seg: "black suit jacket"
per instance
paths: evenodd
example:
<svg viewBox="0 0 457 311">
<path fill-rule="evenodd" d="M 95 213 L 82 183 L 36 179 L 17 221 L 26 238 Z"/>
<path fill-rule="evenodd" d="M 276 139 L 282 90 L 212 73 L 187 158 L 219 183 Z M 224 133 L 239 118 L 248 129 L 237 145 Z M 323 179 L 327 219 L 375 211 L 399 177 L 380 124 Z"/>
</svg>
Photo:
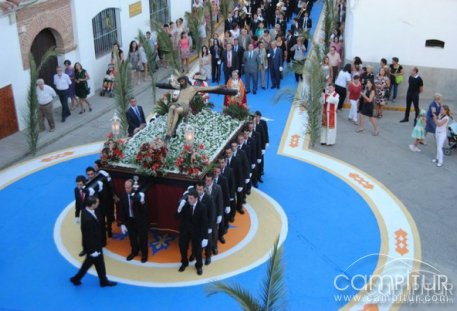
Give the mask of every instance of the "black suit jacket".
<svg viewBox="0 0 457 311">
<path fill-rule="evenodd" d="M 204 239 L 208 239 L 208 218 L 206 208 L 201 202 L 197 201 L 194 213 L 192 211 L 192 207 L 187 201 L 186 203 L 181 211 L 182 212 L 177 212 L 176 217 L 181 220 L 180 227 L 180 235 L 186 236 L 190 236 L 195 242 L 199 242 Z"/>
<path fill-rule="evenodd" d="M 101 252 L 103 245 L 103 240 L 101 226 L 98 220 L 95 218 L 84 208 L 81 213 L 81 223 L 82 239 L 83 249 L 87 254 L 91 254 L 96 251 Z"/>
<path fill-rule="evenodd" d="M 213 200 L 211 198 L 208 194 L 204 193 L 202 197 L 198 199 L 200 203 L 204 206 L 207 214 L 208 228 L 212 228 L 212 225 L 215 221 L 216 223 L 216 214 L 215 208 L 213 204 Z"/>
<path fill-rule="evenodd" d="M 80 217 L 80 213 L 83 208 L 84 210 L 85 204 L 84 206 L 84 201 L 81 197 L 78 187 L 75 187 L 74 191 L 75 201 L 75 217 Z M 84 190 L 83 189 L 84 197 L 88 197 L 87 196 Z"/>
<path fill-rule="evenodd" d="M 266 121 L 262 119 L 260 119 L 260 125 L 262 125 L 265 135 L 266 144 L 267 143 L 269 143 L 269 139 L 268 126 Z"/>
<path fill-rule="evenodd" d="M 131 195 L 131 201 L 133 214 L 136 226 L 140 228 L 147 227 L 149 223 L 148 212 L 148 208 L 146 202 L 143 205 L 140 201 L 139 195 L 137 194 L 132 197 Z M 127 224 L 129 217 L 129 206 L 128 195 L 125 191 L 121 198 L 122 207 L 121 214 L 122 219 L 120 219 L 121 224 Z"/>
<path fill-rule="evenodd" d="M 240 45 L 237 46 L 237 51 L 235 52 L 235 46 L 232 47 L 232 51 L 234 51 L 236 55 L 237 57 L 237 67 L 235 67 L 239 70 L 241 70 L 241 67 L 243 63 L 244 50 L 242 46 Z M 241 74 L 240 72 L 239 74 Z"/>
<path fill-rule="evenodd" d="M 241 169 L 242 175 L 242 185 L 243 187 L 245 183 L 245 179 L 248 179 L 251 172 L 251 168 L 249 159 L 247 153 L 244 151 L 246 150 L 237 150 L 236 155 L 237 160 L 240 162 Z"/>
<path fill-rule="evenodd" d="M 231 55 L 231 65 L 232 65 L 231 69 L 234 70 L 234 69 L 238 69 L 238 57 L 232 48 Z M 223 68 L 224 72 L 228 70 L 227 63 L 228 63 L 227 56 L 227 50 L 225 50 L 222 52 L 222 56 Z"/>
<path fill-rule="evenodd" d="M 215 184 L 219 185 L 222 191 L 223 205 L 224 211 L 225 209 L 225 208 L 230 206 L 230 198 L 228 182 L 226 178 L 221 173 L 217 179 L 217 183 Z"/>
<path fill-rule="evenodd" d="M 135 129 L 139 127 L 142 123 L 146 123 L 145 116 L 143 110 L 141 106 L 137 106 L 140 114 L 140 118 L 139 119 L 132 107 L 129 107 L 127 111 L 126 110 L 126 115 L 128 123 L 128 132 L 129 136 L 132 136 Z"/>
<path fill-rule="evenodd" d="M 221 45 L 218 46 L 218 54 L 217 52 L 218 57 L 216 57 L 215 45 L 211 45 L 209 49 L 210 51 L 212 61 L 215 62 L 218 60 L 216 59 L 221 59 L 222 57 L 222 53 L 223 49 Z"/>
<path fill-rule="evenodd" d="M 221 174 L 227 179 L 229 194 L 230 199 L 234 199 L 236 194 L 236 188 L 235 177 L 233 171 L 234 170 L 230 167 L 226 166 L 222 172 L 221 170 Z"/>
<path fill-rule="evenodd" d="M 231 168 L 234 176 L 235 186 L 235 188 L 242 187 L 243 187 L 244 183 L 244 174 L 243 170 L 242 163 L 237 157 L 233 156 L 232 156 L 228 165 L 229 168 Z"/>
</svg>

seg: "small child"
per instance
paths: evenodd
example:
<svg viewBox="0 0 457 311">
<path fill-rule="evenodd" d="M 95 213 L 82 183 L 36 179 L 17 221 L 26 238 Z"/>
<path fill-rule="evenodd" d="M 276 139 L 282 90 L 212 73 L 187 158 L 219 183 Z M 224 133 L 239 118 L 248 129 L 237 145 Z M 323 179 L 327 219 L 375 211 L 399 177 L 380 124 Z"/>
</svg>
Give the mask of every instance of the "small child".
<svg viewBox="0 0 457 311">
<path fill-rule="evenodd" d="M 103 85 L 102 90 L 100 95 L 104 97 L 107 92 L 112 98 L 113 94 L 112 93 L 114 82 L 115 77 L 114 72 L 114 66 L 110 64 L 107 71 L 103 81 Z"/>
<path fill-rule="evenodd" d="M 425 110 L 421 109 L 420 112 L 419 118 L 417 120 L 415 127 L 414 127 L 411 135 L 415 140 L 413 144 L 409 145 L 410 150 L 414 152 L 421 152 L 421 151 L 418 147 L 419 144 L 424 140 L 425 136 L 425 120 L 426 114 Z"/>
</svg>

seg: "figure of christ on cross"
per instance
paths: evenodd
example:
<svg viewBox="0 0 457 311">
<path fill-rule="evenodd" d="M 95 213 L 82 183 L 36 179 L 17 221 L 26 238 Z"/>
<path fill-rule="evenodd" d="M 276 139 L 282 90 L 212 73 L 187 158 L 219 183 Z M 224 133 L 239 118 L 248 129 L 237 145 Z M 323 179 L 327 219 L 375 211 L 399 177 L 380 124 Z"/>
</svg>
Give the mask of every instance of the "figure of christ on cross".
<svg viewBox="0 0 457 311">
<path fill-rule="evenodd" d="M 225 95 L 236 95 L 236 90 L 228 89 L 223 85 L 211 87 L 206 87 L 192 86 L 187 76 L 182 76 L 177 79 L 178 83 L 171 79 L 170 79 L 169 83 L 156 83 L 156 87 L 163 89 L 175 89 L 180 91 L 177 101 L 172 103 L 169 108 L 167 120 L 167 129 L 165 141 L 168 141 L 172 136 L 176 135 L 176 128 L 180 116 L 184 116 L 188 114 L 190 110 L 190 102 L 198 92 L 215 93 Z"/>
</svg>

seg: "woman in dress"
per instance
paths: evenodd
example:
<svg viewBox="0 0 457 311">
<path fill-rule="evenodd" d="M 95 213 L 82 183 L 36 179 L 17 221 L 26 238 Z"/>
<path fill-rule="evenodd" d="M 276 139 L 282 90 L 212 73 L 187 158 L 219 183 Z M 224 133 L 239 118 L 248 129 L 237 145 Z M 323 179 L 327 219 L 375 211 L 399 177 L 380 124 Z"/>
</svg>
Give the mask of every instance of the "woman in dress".
<svg viewBox="0 0 457 311">
<path fill-rule="evenodd" d="M 447 126 L 450 121 L 450 110 L 448 105 L 443 105 L 440 113 L 438 115 L 435 110 L 432 115 L 434 122 L 436 126 L 436 130 L 435 134 L 437 151 L 436 154 L 436 158 L 431 161 L 435 163 L 440 168 L 443 164 L 443 151 L 444 143 L 447 137 Z"/>
<path fill-rule="evenodd" d="M 201 53 L 199 61 L 199 67 L 200 65 L 199 71 L 200 73 L 208 78 L 210 78 L 209 77 L 211 73 L 211 62 L 212 64 L 211 58 L 211 54 L 210 54 L 207 46 L 205 45 L 203 45 L 201 51 Z"/>
<path fill-rule="evenodd" d="M 374 130 L 372 134 L 374 136 L 379 136 L 379 130 L 376 119 L 373 116 L 374 103 L 375 95 L 375 87 L 373 81 L 369 79 L 366 86 L 365 90 L 361 97 L 360 102 L 360 107 L 359 111 L 360 119 L 359 127 L 356 132 L 361 133 L 364 129 L 364 116 L 369 117 L 369 118 Z"/>
<path fill-rule="evenodd" d="M 334 145 L 336 142 L 336 138 L 337 120 L 336 113 L 337 107 L 339 100 L 339 94 L 335 90 L 335 85 L 332 83 L 330 83 L 327 92 L 323 93 L 322 106 L 322 116 L 321 139 L 321 145 Z"/>
<path fill-rule="evenodd" d="M 353 78 L 348 87 L 349 95 L 348 97 L 351 105 L 350 111 L 348 117 L 349 121 L 351 121 L 358 126 L 357 113 L 359 100 L 361 96 L 362 90 L 363 90 L 359 75 L 355 74 Z"/>
<path fill-rule="evenodd" d="M 70 60 L 66 60 L 64 61 L 65 69 L 65 73 L 69 76 L 72 83 L 69 87 L 68 95 L 71 100 L 71 111 L 73 111 L 77 108 L 78 104 L 78 102 L 76 98 L 75 89 L 75 76 L 74 69 L 71 65 L 71 61 Z"/>
<path fill-rule="evenodd" d="M 139 84 L 141 67 L 142 66 L 140 58 L 140 54 L 138 49 L 138 45 L 136 41 L 132 40 L 130 43 L 129 48 L 129 55 L 128 55 L 131 66 L 132 79 L 132 83 L 135 84 Z"/>
<path fill-rule="evenodd" d="M 385 70 L 386 69 L 381 68 L 380 71 L 375 80 L 375 101 L 376 117 L 378 118 L 382 118 L 383 116 L 383 108 L 387 101 L 387 93 L 390 87 L 390 80 L 387 76 Z"/>
<path fill-rule="evenodd" d="M 329 58 L 326 54 L 323 59 L 322 65 L 322 69 L 323 73 L 326 83 L 326 87 L 333 79 L 333 72 L 332 68 L 329 63 Z"/>
<path fill-rule="evenodd" d="M 182 71 L 184 72 L 188 72 L 189 68 L 189 64 L 190 48 L 190 42 L 186 32 L 181 33 L 181 38 L 179 42 L 178 47 L 180 54 L 182 66 Z"/>
<path fill-rule="evenodd" d="M 80 107 L 81 107 L 81 111 L 78 113 L 81 114 L 85 112 L 84 104 L 85 102 L 88 107 L 89 111 L 93 111 L 90 104 L 87 100 L 87 95 L 89 95 L 90 91 L 87 82 L 90 78 L 89 74 L 87 72 L 78 61 L 74 66 L 75 78 L 75 93 L 78 98 Z"/>
</svg>

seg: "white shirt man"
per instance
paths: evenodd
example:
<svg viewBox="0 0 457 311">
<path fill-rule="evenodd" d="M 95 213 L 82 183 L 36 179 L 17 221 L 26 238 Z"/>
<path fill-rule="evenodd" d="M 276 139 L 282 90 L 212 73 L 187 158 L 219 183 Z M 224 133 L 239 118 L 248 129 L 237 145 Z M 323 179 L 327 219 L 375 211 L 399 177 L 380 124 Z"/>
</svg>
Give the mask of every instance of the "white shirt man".
<svg viewBox="0 0 457 311">
<path fill-rule="evenodd" d="M 36 83 L 36 89 L 38 102 L 39 106 L 38 105 L 39 124 L 40 132 L 45 130 L 44 118 L 48 121 L 49 131 L 52 132 L 55 130 L 55 124 L 53 114 L 53 98 L 57 96 L 56 92 L 49 86 L 44 84 L 44 79 L 38 79 Z"/>
</svg>

